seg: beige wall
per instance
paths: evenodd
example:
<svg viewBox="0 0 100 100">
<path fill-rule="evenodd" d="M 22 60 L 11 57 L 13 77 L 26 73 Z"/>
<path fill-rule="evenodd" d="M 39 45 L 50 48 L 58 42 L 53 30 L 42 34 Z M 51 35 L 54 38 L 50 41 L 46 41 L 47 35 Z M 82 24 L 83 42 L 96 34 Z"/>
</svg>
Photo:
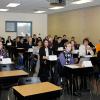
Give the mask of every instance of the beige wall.
<svg viewBox="0 0 100 100">
<path fill-rule="evenodd" d="M 98 41 L 99 39 L 100 41 L 100 7 L 89 7 L 91 8 L 80 9 L 66 12 L 53 14 L 49 15 L 48 16 L 48 34 L 54 35 L 57 34 L 61 36 L 66 33 L 69 39 L 71 36 L 75 36 L 77 41 L 79 42 L 83 42 L 82 41 L 84 37 L 89 37 L 89 38 L 93 43 L 97 43 Z"/>
<path fill-rule="evenodd" d="M 6 38 L 7 38 L 8 35 L 12 36 L 12 38 L 15 38 L 16 37 L 16 33 L 9 32 L 5 32 L 5 21 L 8 21 L 6 20 L 11 21 L 32 21 L 32 33 L 35 34 L 39 34 L 40 33 L 42 37 L 46 37 L 45 36 L 47 33 L 47 15 L 45 14 L 32 14 L 18 13 L 8 13 L 4 12 L 6 13 L 0 13 L 0 36 L 2 36 Z"/>
</svg>

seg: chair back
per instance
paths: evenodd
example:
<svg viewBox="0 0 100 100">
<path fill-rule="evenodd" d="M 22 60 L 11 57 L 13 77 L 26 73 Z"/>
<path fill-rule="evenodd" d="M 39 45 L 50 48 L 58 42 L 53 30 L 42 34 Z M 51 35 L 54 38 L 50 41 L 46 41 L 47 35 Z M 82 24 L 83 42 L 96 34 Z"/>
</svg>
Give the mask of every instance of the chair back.
<svg viewBox="0 0 100 100">
<path fill-rule="evenodd" d="M 40 83 L 41 82 L 39 78 L 40 77 L 23 77 L 25 78 L 20 78 L 18 82 L 18 85 L 23 85 L 36 83 Z"/>
</svg>

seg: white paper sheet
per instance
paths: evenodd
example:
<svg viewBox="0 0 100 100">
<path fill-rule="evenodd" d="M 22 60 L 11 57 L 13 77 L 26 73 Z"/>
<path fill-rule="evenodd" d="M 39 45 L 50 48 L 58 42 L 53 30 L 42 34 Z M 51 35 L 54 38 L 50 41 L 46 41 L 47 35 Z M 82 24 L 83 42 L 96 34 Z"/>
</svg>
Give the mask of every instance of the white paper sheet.
<svg viewBox="0 0 100 100">
<path fill-rule="evenodd" d="M 34 46 L 31 47 L 34 49 Z"/>
<path fill-rule="evenodd" d="M 75 50 L 74 49 L 73 54 L 78 54 L 79 52 L 79 50 Z"/>
<path fill-rule="evenodd" d="M 82 67 L 93 67 L 92 63 L 90 62 L 92 61 L 83 61 L 82 63 Z"/>
<path fill-rule="evenodd" d="M 3 58 L 1 62 L 0 60 L 0 64 L 11 64 L 12 63 L 11 58 Z"/>
<path fill-rule="evenodd" d="M 33 48 L 29 48 L 28 51 L 29 52 L 33 52 Z"/>
<path fill-rule="evenodd" d="M 63 51 L 64 50 L 63 47 L 59 47 L 58 50 L 59 51 Z"/>
<path fill-rule="evenodd" d="M 57 55 L 49 55 L 48 60 L 51 61 L 56 61 L 57 59 Z"/>
<path fill-rule="evenodd" d="M 0 59 L 3 59 L 3 56 L 0 56 Z"/>
<path fill-rule="evenodd" d="M 7 43 L 7 46 L 11 46 L 11 43 Z"/>
<path fill-rule="evenodd" d="M 91 58 L 93 56 L 91 55 L 86 55 L 83 57 L 87 58 Z"/>
</svg>

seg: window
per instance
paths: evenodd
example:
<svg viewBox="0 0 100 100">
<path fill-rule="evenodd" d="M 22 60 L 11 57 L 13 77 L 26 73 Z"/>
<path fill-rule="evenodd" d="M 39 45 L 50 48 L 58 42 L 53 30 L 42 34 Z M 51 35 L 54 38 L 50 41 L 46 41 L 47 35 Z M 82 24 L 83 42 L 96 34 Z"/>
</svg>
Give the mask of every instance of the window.
<svg viewBox="0 0 100 100">
<path fill-rule="evenodd" d="M 5 28 L 6 30 L 4 31 L 9 32 L 17 32 L 17 27 L 16 22 L 12 21 L 6 21 Z"/>
<path fill-rule="evenodd" d="M 26 21 L 6 21 L 5 27 L 6 27 L 5 31 L 8 32 L 16 32 L 17 34 L 17 36 L 26 36 L 27 33 L 29 37 L 30 36 L 32 35 L 32 22 Z"/>
</svg>

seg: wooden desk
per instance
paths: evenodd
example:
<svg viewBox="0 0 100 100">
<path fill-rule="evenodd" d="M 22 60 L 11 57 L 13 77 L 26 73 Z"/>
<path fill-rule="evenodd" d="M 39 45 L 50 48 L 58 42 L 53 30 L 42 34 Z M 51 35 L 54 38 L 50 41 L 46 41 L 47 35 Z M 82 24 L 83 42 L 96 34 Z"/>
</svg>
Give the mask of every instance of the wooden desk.
<svg viewBox="0 0 100 100">
<path fill-rule="evenodd" d="M 9 89 L 14 85 L 17 83 L 18 83 L 18 79 L 21 77 L 29 76 L 27 75 L 29 74 L 22 70 L 14 70 L 12 71 L 0 71 L 0 89 L 6 88 L 6 86 L 8 90 Z"/>
<path fill-rule="evenodd" d="M 84 67 L 80 65 L 82 64 L 74 64 L 70 65 L 63 65 L 66 67 L 73 69 L 78 69 L 89 68 L 93 68 L 93 66 L 88 67 Z"/>
<path fill-rule="evenodd" d="M 11 71 L 0 71 L 0 78 L 13 77 L 24 76 L 28 76 L 28 73 L 24 72 L 26 71 L 20 70 L 15 70 Z"/>
<path fill-rule="evenodd" d="M 17 52 L 20 53 L 24 53 L 25 51 L 25 49 L 23 48 L 16 48 Z"/>
<path fill-rule="evenodd" d="M 24 50 L 24 48 L 15 48 L 19 50 Z"/>
<path fill-rule="evenodd" d="M 77 76 L 84 75 L 90 75 L 88 74 L 93 73 L 94 69 L 94 67 L 93 66 L 87 67 L 83 67 L 79 64 L 76 64 L 72 65 L 64 65 L 64 69 L 66 74 L 69 75 L 67 74 L 68 72 L 70 76 L 70 74 L 75 75 L 79 75 Z"/>
<path fill-rule="evenodd" d="M 64 68 L 65 72 L 63 73 L 66 73 L 66 76 L 69 76 L 71 80 L 72 84 L 71 82 L 71 87 L 72 95 L 74 91 L 73 92 L 74 81 L 74 77 L 78 77 L 76 76 L 81 77 L 79 76 L 83 77 L 81 76 L 86 77 L 90 77 L 91 74 L 92 76 L 94 69 L 93 71 L 93 66 L 87 67 L 83 67 L 79 64 L 75 64 L 73 65 L 72 65 L 68 66 L 70 65 L 65 65 Z"/>
<path fill-rule="evenodd" d="M 58 92 L 59 94 L 60 92 L 62 89 L 62 88 L 55 85 L 51 83 L 47 82 L 42 82 L 44 83 L 31 84 L 27 85 L 17 86 L 13 87 L 14 93 L 16 97 L 17 95 L 18 100 L 22 100 L 20 99 L 27 100 L 33 100 L 34 97 L 34 100 L 36 99 L 39 100 L 45 98 L 46 99 L 47 98 L 48 99 L 52 97 L 53 96 L 53 97 L 57 96 Z M 50 95 L 51 93 L 52 95 Z"/>
</svg>

